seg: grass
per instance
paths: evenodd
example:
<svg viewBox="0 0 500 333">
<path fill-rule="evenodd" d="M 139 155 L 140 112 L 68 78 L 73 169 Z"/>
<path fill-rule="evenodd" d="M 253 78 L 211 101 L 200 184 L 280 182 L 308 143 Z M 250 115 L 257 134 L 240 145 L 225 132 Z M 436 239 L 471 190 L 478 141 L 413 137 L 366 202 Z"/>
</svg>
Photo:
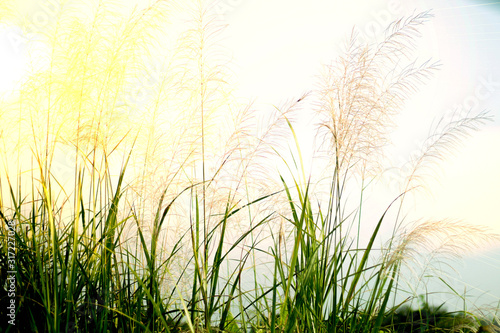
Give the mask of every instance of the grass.
<svg viewBox="0 0 500 333">
<path fill-rule="evenodd" d="M 417 294 L 398 305 L 394 297 L 405 290 L 403 268 L 417 261 L 420 251 L 442 259 L 496 238 L 482 228 L 449 221 L 430 221 L 411 228 L 404 220 L 405 197 L 419 187 L 424 172 L 489 117 L 483 113 L 451 122 L 429 137 L 401 189 L 379 217 L 367 217 L 374 223 L 366 243 L 361 238 L 366 216 L 363 193 L 384 171 L 383 154 L 394 120 L 408 96 L 438 68 L 431 63 L 405 65 L 414 50 L 419 27 L 431 17 L 427 12 L 392 23 L 383 42 L 361 46 L 352 35 L 344 53 L 334 64 L 326 66 L 318 88 L 276 111 L 263 127 L 251 105 L 242 105 L 232 96 L 226 60 L 216 47 L 217 30 L 202 2 L 169 4 L 161 0 L 129 12 L 103 0 L 95 5 L 81 2 L 61 4 L 53 24 L 38 32 L 38 52 L 46 62 L 32 64 L 32 70 L 15 93 L 2 99 L 2 123 L 4 168 L 0 180 L 0 216 L 2 220 L 0 278 L 6 282 L 15 270 L 16 292 L 12 297 L 7 287 L 0 289 L 0 315 L 6 319 L 11 298 L 15 300 L 15 326 L 2 319 L 2 332 L 394 332 L 451 331 L 474 332 L 498 327 L 498 308 L 488 320 L 465 310 L 455 314 L 422 302 L 418 310 L 410 307 Z M 321 176 L 306 174 L 292 115 L 307 100 L 318 121 L 318 135 L 328 158 Z M 142 100 L 130 99 L 141 76 L 153 81 Z M 387 224 L 394 229 L 389 241 L 380 249 L 381 228 Z M 188 17 L 189 26 L 179 33 L 170 22 Z M 270 161 L 280 160 L 286 171 L 272 175 Z M 286 138 L 296 141 L 290 158 L 285 157 Z M 3 15 L 30 33 L 21 17 Z M 8 242 L 15 242 L 15 269 L 9 266 L 13 255 Z M 63 157 L 68 168 L 64 174 L 59 166 Z M 160 40 L 170 43 L 167 49 L 159 47 Z M 4 13 L 15 13 L 5 2 Z M 156 63 L 153 75 L 147 67 Z M 355 209 L 350 211 L 353 196 Z"/>
</svg>

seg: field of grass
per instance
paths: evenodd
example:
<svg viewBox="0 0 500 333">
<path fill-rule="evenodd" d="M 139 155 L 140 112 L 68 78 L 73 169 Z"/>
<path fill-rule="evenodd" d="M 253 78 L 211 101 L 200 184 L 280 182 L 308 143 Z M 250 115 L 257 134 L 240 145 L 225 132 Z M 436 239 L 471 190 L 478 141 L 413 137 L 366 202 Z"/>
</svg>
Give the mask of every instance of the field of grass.
<svg viewBox="0 0 500 333">
<path fill-rule="evenodd" d="M 498 329 L 500 308 L 482 313 L 446 310 L 446 305 L 429 305 L 424 296 L 411 294 L 412 279 L 401 272 L 416 268 L 422 255 L 446 261 L 484 243 L 499 240 L 485 228 L 448 220 L 411 223 L 405 220 L 405 199 L 424 186 L 425 176 L 451 150 L 490 117 L 481 112 L 443 124 L 428 138 L 391 201 L 387 202 L 378 217 L 365 208 L 364 192 L 388 170 L 383 154 L 398 115 L 411 95 L 430 78 L 439 65 L 430 61 L 418 64 L 413 59 L 420 26 L 432 17 L 426 12 L 405 17 L 389 26 L 384 40 L 362 45 L 351 35 L 341 56 L 325 68 L 316 87 L 263 117 L 252 105 L 243 103 L 232 94 L 230 63 L 217 43 L 219 29 L 202 1 L 174 2 L 158 1 L 131 11 L 110 1 L 61 1 L 51 22 L 39 31 L 16 11 L 16 0 L 0 3 L 1 22 L 19 28 L 34 41 L 27 46 L 30 70 L 13 92 L 1 99 L 2 170 L 0 174 L 0 281 L 0 332 L 492 332 Z M 301 151 L 307 149 L 297 135 L 294 120 L 298 112 L 309 112 L 318 122 L 316 137 L 324 156 L 315 174 L 307 174 Z M 392 230 L 390 237 L 382 238 L 381 229 Z"/>
</svg>

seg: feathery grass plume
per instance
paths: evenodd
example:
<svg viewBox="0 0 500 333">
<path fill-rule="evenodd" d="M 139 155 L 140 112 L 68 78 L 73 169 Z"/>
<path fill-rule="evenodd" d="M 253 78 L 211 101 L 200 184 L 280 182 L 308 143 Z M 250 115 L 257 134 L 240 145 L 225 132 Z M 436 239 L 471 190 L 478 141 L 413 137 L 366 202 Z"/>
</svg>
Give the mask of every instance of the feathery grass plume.
<svg viewBox="0 0 500 333">
<path fill-rule="evenodd" d="M 395 22 L 387 29 L 385 39 L 377 45 L 359 45 L 354 32 L 346 46 L 345 55 L 341 56 L 338 61 L 325 67 L 318 93 L 317 111 L 320 117 L 318 134 L 329 144 L 328 150 L 332 157 L 332 165 L 343 173 L 353 168 L 363 175 L 371 175 L 378 174 L 382 168 L 383 149 L 389 142 L 388 134 L 394 125 L 394 116 L 401 110 L 408 95 L 416 91 L 418 85 L 428 78 L 437 67 L 437 63 L 424 62 L 420 65 L 412 62 L 405 66 L 403 61 L 405 57 L 409 57 L 414 46 L 415 38 L 419 36 L 418 27 L 431 17 L 427 11 Z"/>
<path fill-rule="evenodd" d="M 500 235 L 494 234 L 487 227 L 476 226 L 464 223 L 447 220 L 440 220 L 436 221 L 417 222 L 412 226 L 408 226 L 408 231 L 402 231 L 394 240 L 396 246 L 390 251 L 389 256 L 388 263 L 399 261 L 408 264 L 418 264 L 424 269 L 431 268 L 437 256 L 443 259 L 460 258 L 474 250 L 482 247 L 487 244 L 491 244 L 500 241 Z"/>
<path fill-rule="evenodd" d="M 411 304 L 424 287 L 427 292 L 426 285 L 430 278 L 439 279 L 450 289 L 449 293 L 460 297 L 465 302 L 466 295 L 459 295 L 447 281 L 457 274 L 452 262 L 461 259 L 469 253 L 488 244 L 500 244 L 500 235 L 492 233 L 488 228 L 464 223 L 459 221 L 442 220 L 432 221 L 419 222 L 405 228 L 407 231 L 400 230 L 399 234 L 391 239 L 390 243 L 386 248 L 386 253 L 382 258 L 387 263 L 387 267 L 396 266 L 398 270 L 395 288 L 398 294 L 408 293 L 409 297 L 404 303 L 394 306 L 389 312 L 400 312 L 403 304 Z M 453 314 L 445 314 L 449 317 L 445 326 L 456 331 L 470 332 L 477 328 L 475 317 L 483 319 L 487 317 L 478 309 L 467 309 L 465 304 L 461 319 Z"/>
<path fill-rule="evenodd" d="M 419 153 L 411 157 L 409 173 L 406 177 L 403 190 L 404 192 L 414 188 L 426 189 L 426 180 L 435 178 L 435 169 L 444 158 L 454 153 L 464 140 L 469 137 L 473 131 L 477 131 L 481 125 L 493 119 L 488 111 L 483 111 L 475 115 L 468 114 L 464 117 L 458 119 L 454 116 L 451 121 L 444 124 L 444 117 L 438 121 L 433 132 L 424 143 Z"/>
<path fill-rule="evenodd" d="M 416 91 L 418 86 L 431 76 L 438 67 L 438 63 L 432 63 L 428 60 L 418 65 L 415 61 L 409 60 L 414 49 L 416 40 L 420 35 L 418 28 L 431 17 L 428 11 L 395 22 L 389 26 L 385 33 L 385 38 L 377 44 L 360 45 L 354 32 L 348 42 L 343 55 L 333 64 L 325 66 L 316 94 L 315 110 L 318 117 L 317 141 L 319 139 L 320 147 L 329 158 L 324 185 L 329 192 L 328 217 L 332 222 L 341 226 L 339 235 L 357 233 L 357 247 L 359 247 L 359 236 L 361 228 L 363 192 L 368 184 L 384 170 L 384 149 L 390 142 L 389 136 L 394 126 L 395 116 L 401 111 L 408 96 Z M 361 190 L 356 195 L 359 199 L 359 204 L 352 206 L 345 198 L 352 193 L 353 184 Z M 358 223 L 343 223 L 347 211 L 350 219 Z"/>
<path fill-rule="evenodd" d="M 158 60 L 153 56 L 151 62 L 157 65 L 152 75 L 158 83 L 149 90 L 152 96 L 139 108 L 146 121 L 135 144 L 139 148 L 133 163 L 142 173 L 133 187 L 139 197 L 150 203 L 154 203 L 162 193 L 164 185 L 170 187 L 169 196 L 188 186 L 200 182 L 207 208 L 223 210 L 228 193 L 232 193 L 234 203 L 244 198 L 248 189 L 242 186 L 242 182 L 248 177 L 254 179 L 245 185 L 254 185 L 259 177 L 247 171 L 254 150 L 261 151 L 255 148 L 254 112 L 250 106 L 241 106 L 231 95 L 231 85 L 227 81 L 230 77 L 227 58 L 217 45 L 218 32 L 221 28 L 216 26 L 213 19 L 207 12 L 205 4 L 199 1 L 180 4 L 178 21 L 183 21 L 185 29 L 172 33 L 171 39 L 175 41 L 172 51 L 162 53 Z M 184 205 L 181 199 L 173 211 Z M 207 218 L 216 213 L 214 209 L 213 214 L 207 213 Z M 150 208 L 155 209 L 153 204 L 148 204 Z M 178 211 L 185 215 L 186 211 Z"/>
</svg>

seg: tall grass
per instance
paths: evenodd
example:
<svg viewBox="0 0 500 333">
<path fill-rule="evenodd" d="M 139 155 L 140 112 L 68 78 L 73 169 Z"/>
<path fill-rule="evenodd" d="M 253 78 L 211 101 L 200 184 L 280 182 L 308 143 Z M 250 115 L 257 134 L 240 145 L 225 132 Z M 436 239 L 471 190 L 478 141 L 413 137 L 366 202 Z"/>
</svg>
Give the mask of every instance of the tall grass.
<svg viewBox="0 0 500 333">
<path fill-rule="evenodd" d="M 30 63 L 32 68 L 15 93 L 2 100 L 2 135 L 4 168 L 0 180 L 0 208 L 2 223 L 1 280 L 8 278 L 7 226 L 15 222 L 16 258 L 16 326 L 2 322 L 2 331 L 77 332 L 376 332 L 400 329 L 394 318 L 404 312 L 392 299 L 401 288 L 402 266 L 411 264 L 416 252 L 426 247 L 433 255 L 457 254 L 475 244 L 436 242 L 435 232 L 453 236 L 460 232 L 481 242 L 494 239 L 486 230 L 457 223 L 429 222 L 408 230 L 402 219 L 404 197 L 418 186 L 420 171 L 488 118 L 484 113 L 452 123 L 438 135 L 430 137 L 402 188 L 375 221 L 367 243 L 360 240 L 365 218 L 363 192 L 385 170 L 383 155 L 394 119 L 411 93 L 438 67 L 429 62 L 418 65 L 411 61 L 419 26 L 431 17 L 427 12 L 394 22 L 382 43 L 361 46 L 352 35 L 340 60 L 326 67 L 316 90 L 279 109 L 263 127 L 251 105 L 242 105 L 232 96 L 228 61 L 217 46 L 217 28 L 202 1 L 171 3 L 160 1 L 130 11 L 106 0 L 89 5 L 83 2 L 63 3 L 53 23 L 35 35 L 38 42 L 31 51 L 44 61 Z M 292 115 L 306 100 L 318 117 L 318 134 L 329 159 L 322 176 L 306 174 Z M 482 322 L 465 311 L 443 324 L 442 330 L 476 331 Z M 270 175 L 271 163 L 283 155 L 286 139 L 295 139 L 295 155 L 282 161 L 289 171 Z M 387 245 L 380 250 L 381 228 L 388 223 L 394 230 Z M 5 17 L 32 34 L 10 7 L 5 5 Z M 357 208 L 350 212 L 349 191 L 359 181 Z M 142 85 L 145 98 L 133 99 L 143 76 L 154 84 Z M 2 317 L 10 299 L 5 289 L 0 289 Z M 190 22 L 185 30 L 178 31 L 176 21 Z M 327 188 L 327 196 L 316 195 L 322 188 Z"/>
</svg>

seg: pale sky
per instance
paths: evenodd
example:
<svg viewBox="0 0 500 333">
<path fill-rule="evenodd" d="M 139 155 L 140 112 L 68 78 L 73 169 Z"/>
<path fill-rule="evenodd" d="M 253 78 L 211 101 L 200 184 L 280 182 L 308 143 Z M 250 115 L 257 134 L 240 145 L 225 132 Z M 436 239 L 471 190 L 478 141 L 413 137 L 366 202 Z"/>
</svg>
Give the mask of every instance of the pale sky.
<svg viewBox="0 0 500 333">
<path fill-rule="evenodd" d="M 421 198 L 415 213 L 415 218 L 458 218 L 475 225 L 485 225 L 500 234 L 500 66 L 500 1 L 445 0 L 419 1 L 392 1 L 272 0 L 220 0 L 213 8 L 222 24 L 227 25 L 220 42 L 231 52 L 236 76 L 238 80 L 237 94 L 255 102 L 255 107 L 270 108 L 272 104 L 278 106 L 313 88 L 322 63 L 333 61 L 355 24 L 359 28 L 361 38 L 370 40 L 393 20 L 421 11 L 431 9 L 435 17 L 423 27 L 418 56 L 421 62 L 430 58 L 442 62 L 442 69 L 408 103 L 398 121 L 399 126 L 392 139 L 398 144 L 391 152 L 391 158 L 397 163 L 406 159 L 428 135 L 430 127 L 442 116 L 453 110 L 491 111 L 495 121 L 485 126 L 462 146 L 455 155 L 444 161 L 438 183 L 432 186 L 432 199 Z M 460 268 L 461 280 L 494 295 L 480 300 L 475 304 L 487 303 L 500 300 L 500 249 L 492 252 L 473 254 L 465 262 L 465 268 Z M 0 92 L 7 91 L 21 74 L 24 62 L 23 45 L 11 32 L 0 34 Z M 470 271 L 491 273 L 471 275 Z"/>
</svg>

